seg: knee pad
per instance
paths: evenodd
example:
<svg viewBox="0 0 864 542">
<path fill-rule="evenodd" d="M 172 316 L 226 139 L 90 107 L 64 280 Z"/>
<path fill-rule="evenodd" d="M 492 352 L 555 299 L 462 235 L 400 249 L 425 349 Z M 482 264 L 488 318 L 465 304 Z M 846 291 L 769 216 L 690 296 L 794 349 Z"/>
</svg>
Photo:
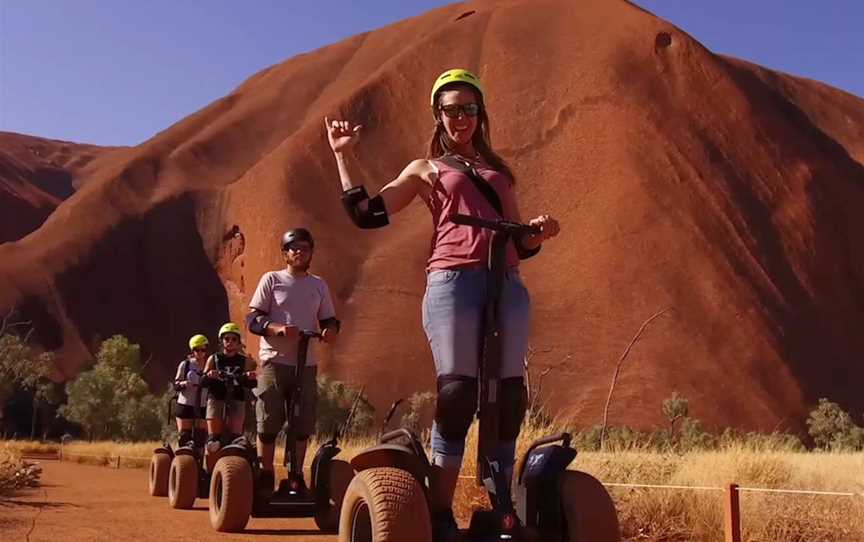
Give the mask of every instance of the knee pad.
<svg viewBox="0 0 864 542">
<path fill-rule="evenodd" d="M 503 378 L 500 383 L 500 395 L 499 399 L 500 409 L 500 438 L 503 440 L 514 440 L 518 437 L 527 407 L 527 391 L 524 385 L 524 377 Z"/>
<path fill-rule="evenodd" d="M 275 443 L 277 437 L 277 433 L 258 433 L 258 437 L 264 445 L 265 444 L 270 445 Z"/>
<path fill-rule="evenodd" d="M 474 417 L 477 406 L 477 378 L 455 375 L 445 375 L 437 377 L 437 394 L 435 420 L 442 437 L 447 440 L 464 440 Z"/>
</svg>

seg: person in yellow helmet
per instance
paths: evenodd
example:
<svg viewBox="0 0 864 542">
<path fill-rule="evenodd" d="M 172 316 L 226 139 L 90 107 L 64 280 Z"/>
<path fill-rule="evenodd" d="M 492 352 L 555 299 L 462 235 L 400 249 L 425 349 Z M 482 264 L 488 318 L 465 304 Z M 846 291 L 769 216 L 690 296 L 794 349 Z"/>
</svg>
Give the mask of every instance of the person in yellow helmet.
<svg viewBox="0 0 864 542">
<path fill-rule="evenodd" d="M 437 479 L 430 497 L 437 540 L 452 540 L 456 531 L 451 508 L 465 445 L 465 438 L 477 405 L 477 379 L 491 231 L 455 223 L 449 217 L 458 213 L 482 219 L 522 222 L 515 189 L 515 176 L 503 158 L 494 151 L 490 142 L 490 123 L 480 78 L 462 68 L 445 71 L 434 80 L 429 100 L 435 128 L 425 157 L 413 160 L 374 197 L 369 197 L 359 173 L 375 168 L 358 167 L 354 151 L 363 126 L 349 119 L 324 119 L 328 140 L 334 155 L 343 191 L 342 202 L 351 220 L 362 229 L 386 226 L 391 218 L 419 197 L 431 212 L 433 225 L 431 251 L 426 265 L 427 284 L 422 306 L 423 325 L 432 350 L 437 376 L 436 412 L 432 430 L 432 459 Z M 504 354 L 501 363 L 501 441 L 495 457 L 506 477 L 512 477 L 516 440 L 526 408 L 523 368 L 529 331 L 530 300 L 518 271 L 519 262 L 536 254 L 544 241 L 557 235 L 561 227 L 552 216 L 543 213 L 527 222 L 540 231 L 515 237 L 506 247 L 506 277 L 501 296 L 500 322 Z"/>
<path fill-rule="evenodd" d="M 178 445 L 182 447 L 191 444 L 197 447 L 203 446 L 204 441 L 203 437 L 205 426 L 204 405 L 206 404 L 207 390 L 200 389 L 200 380 L 207 357 L 209 343 L 207 337 L 201 334 L 197 334 L 189 339 L 189 353 L 185 359 L 179 363 L 173 386 L 177 392 L 177 406 L 176 417 L 177 429 L 179 434 Z M 195 431 L 193 436 L 193 420 L 197 420 L 194 427 L 201 431 Z"/>
<path fill-rule="evenodd" d="M 218 334 L 221 349 L 209 357 L 204 368 L 204 373 L 210 381 L 206 412 L 208 435 L 206 447 L 208 453 L 213 454 L 221 448 L 223 436 L 228 443 L 242 435 L 245 418 L 245 402 L 246 398 L 245 383 L 255 379 L 254 361 L 243 354 L 242 333 L 239 325 L 229 322 L 221 327 Z M 231 397 L 225 382 L 231 374 L 236 376 Z M 226 416 L 228 436 L 224 435 Z"/>
</svg>

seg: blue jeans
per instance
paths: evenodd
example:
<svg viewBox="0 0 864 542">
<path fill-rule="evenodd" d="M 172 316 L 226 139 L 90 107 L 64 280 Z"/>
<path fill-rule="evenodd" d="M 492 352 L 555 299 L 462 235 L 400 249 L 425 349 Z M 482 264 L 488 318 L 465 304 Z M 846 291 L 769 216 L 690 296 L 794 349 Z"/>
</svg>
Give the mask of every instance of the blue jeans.
<svg viewBox="0 0 864 542">
<path fill-rule="evenodd" d="M 433 270 L 427 274 L 427 286 L 423 301 L 423 324 L 433 355 L 437 375 L 458 375 L 477 378 L 480 347 L 482 338 L 487 276 L 486 269 L 466 270 Z M 516 269 L 507 272 L 501 295 L 500 321 L 503 357 L 501 361 L 501 378 L 522 377 L 524 357 L 527 351 L 530 322 L 530 297 Z M 461 463 L 465 445 L 464 438 L 455 441 L 443 439 L 436 422 L 432 425 L 432 447 L 433 463 L 440 466 L 458 467 Z M 496 458 L 505 470 L 514 464 L 515 441 L 502 442 Z"/>
</svg>

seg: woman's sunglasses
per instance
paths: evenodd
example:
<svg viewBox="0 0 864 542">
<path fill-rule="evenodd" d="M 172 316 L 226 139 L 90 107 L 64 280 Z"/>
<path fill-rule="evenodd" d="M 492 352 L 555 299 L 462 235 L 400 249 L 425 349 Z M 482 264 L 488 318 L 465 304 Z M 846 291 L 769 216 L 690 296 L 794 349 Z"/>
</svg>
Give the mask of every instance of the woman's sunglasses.
<svg viewBox="0 0 864 542">
<path fill-rule="evenodd" d="M 194 348 L 193 351 L 194 352 L 206 353 L 207 352 L 207 348 Z"/>
<path fill-rule="evenodd" d="M 479 114 L 480 106 L 476 103 L 469 103 L 467 104 L 452 104 L 439 106 L 439 110 L 443 112 L 448 118 L 458 118 L 460 114 L 469 117 L 475 117 Z"/>
</svg>

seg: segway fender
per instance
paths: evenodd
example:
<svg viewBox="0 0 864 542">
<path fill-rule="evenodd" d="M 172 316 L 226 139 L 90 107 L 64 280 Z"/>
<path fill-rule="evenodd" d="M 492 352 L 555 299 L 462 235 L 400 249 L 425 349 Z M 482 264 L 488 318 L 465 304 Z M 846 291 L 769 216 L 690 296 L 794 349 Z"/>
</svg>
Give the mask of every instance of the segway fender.
<svg viewBox="0 0 864 542">
<path fill-rule="evenodd" d="M 325 507 L 329 506 L 330 484 L 330 466 L 333 458 L 342 450 L 335 445 L 325 445 L 319 448 L 313 460 L 311 467 L 311 486 L 315 499 L 316 507 Z"/>
<path fill-rule="evenodd" d="M 158 448 L 154 449 L 153 453 L 156 454 L 165 454 L 169 456 L 172 460 L 175 454 L 171 446 L 166 444 L 165 446 Z"/>
<path fill-rule="evenodd" d="M 250 454 L 249 449 L 245 446 L 237 444 L 233 444 L 222 447 L 218 453 L 218 458 L 220 459 L 226 457 L 240 457 L 245 459 L 249 459 Z"/>
<path fill-rule="evenodd" d="M 547 541 L 563 532 L 564 526 L 561 509 L 561 478 L 567 467 L 576 456 L 576 450 L 568 446 L 554 445 L 530 450 L 524 460 L 516 492 L 516 512 L 524 526 L 538 529 Z"/>
<path fill-rule="evenodd" d="M 425 486 L 425 480 L 428 474 L 427 463 L 417 456 L 410 448 L 396 444 L 379 444 L 362 452 L 353 458 L 350 463 L 355 472 L 360 472 L 371 468 L 388 467 L 401 469 L 411 473 L 421 486 Z"/>
<path fill-rule="evenodd" d="M 186 455 L 195 456 L 195 453 L 193 449 L 189 447 L 182 447 L 177 449 L 174 453 L 175 456 L 181 456 Z"/>
</svg>

